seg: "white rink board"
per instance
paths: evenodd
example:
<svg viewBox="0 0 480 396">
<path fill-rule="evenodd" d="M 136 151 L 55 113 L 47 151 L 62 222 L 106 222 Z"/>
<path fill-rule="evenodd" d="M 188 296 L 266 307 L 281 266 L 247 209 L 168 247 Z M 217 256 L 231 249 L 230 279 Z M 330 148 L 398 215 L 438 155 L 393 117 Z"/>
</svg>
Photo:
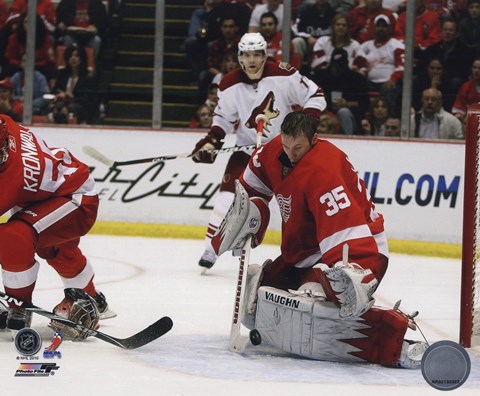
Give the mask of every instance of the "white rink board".
<svg viewBox="0 0 480 396">
<path fill-rule="evenodd" d="M 169 224 L 206 225 L 218 186 L 230 154 L 220 154 L 214 165 L 196 164 L 189 158 L 176 159 L 154 164 L 144 164 L 122 167 L 114 171 L 83 153 L 82 146 L 91 145 L 110 158 L 117 161 L 191 152 L 195 144 L 205 133 L 196 131 L 192 132 L 83 128 L 41 127 L 36 126 L 31 129 L 46 140 L 51 147 L 67 147 L 80 159 L 87 162 L 93 169 L 101 199 L 99 221 L 119 221 Z M 349 138 L 334 138 L 329 140 L 346 152 L 360 175 L 365 180 L 379 211 L 384 214 L 389 238 L 408 240 L 417 240 L 460 243 L 463 199 L 464 143 L 390 141 L 377 139 Z M 277 208 L 272 206 L 272 213 L 271 229 L 280 229 L 280 220 Z M 234 146 L 234 135 L 229 135 L 224 147 Z"/>
</svg>

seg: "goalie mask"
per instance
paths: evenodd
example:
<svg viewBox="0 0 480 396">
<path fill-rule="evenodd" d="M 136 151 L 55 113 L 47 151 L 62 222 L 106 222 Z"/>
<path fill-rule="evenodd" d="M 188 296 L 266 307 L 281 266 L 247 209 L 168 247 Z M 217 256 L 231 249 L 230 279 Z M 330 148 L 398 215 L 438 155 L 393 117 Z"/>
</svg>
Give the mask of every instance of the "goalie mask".
<svg viewBox="0 0 480 396">
<path fill-rule="evenodd" d="M 261 78 L 267 57 L 267 44 L 261 33 L 245 33 L 242 37 L 238 45 L 238 60 L 243 70 L 249 78 L 253 80 Z"/>
<path fill-rule="evenodd" d="M 2 119 L 0 119 L 0 165 L 6 162 L 8 158 L 9 141 L 8 136 L 8 128 L 6 122 Z"/>
<path fill-rule="evenodd" d="M 99 327 L 99 312 L 95 302 L 86 292 L 81 289 L 71 288 L 64 289 L 65 297 L 54 309 L 54 313 L 71 321 L 82 325 L 90 329 L 97 330 Z M 81 341 L 85 339 L 90 335 L 88 331 L 84 331 L 64 325 L 62 323 L 52 320 L 50 326 L 61 333 L 65 339 L 76 341 Z"/>
</svg>

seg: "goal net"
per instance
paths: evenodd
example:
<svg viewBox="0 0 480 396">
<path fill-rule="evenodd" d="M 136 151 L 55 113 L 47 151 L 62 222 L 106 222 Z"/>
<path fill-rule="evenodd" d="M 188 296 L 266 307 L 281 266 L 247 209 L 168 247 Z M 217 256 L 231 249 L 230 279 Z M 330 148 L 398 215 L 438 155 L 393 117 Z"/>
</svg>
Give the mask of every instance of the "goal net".
<svg viewBox="0 0 480 396">
<path fill-rule="evenodd" d="M 465 347 L 471 347 L 472 343 L 479 344 L 480 336 L 480 266 L 479 262 L 480 256 L 480 195 L 479 191 L 480 185 L 480 104 L 471 105 L 467 113 L 466 128 L 465 157 L 464 196 L 463 228 L 462 243 L 462 275 L 460 321 L 460 343 Z"/>
</svg>

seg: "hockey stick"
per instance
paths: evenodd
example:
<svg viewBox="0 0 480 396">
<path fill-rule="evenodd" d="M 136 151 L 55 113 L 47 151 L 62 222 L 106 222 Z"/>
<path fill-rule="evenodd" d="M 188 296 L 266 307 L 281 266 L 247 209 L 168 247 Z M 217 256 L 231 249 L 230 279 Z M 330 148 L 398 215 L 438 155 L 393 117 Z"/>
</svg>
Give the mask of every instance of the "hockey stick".
<svg viewBox="0 0 480 396">
<path fill-rule="evenodd" d="M 249 340 L 249 337 L 240 334 L 241 324 L 243 318 L 245 302 L 245 295 L 246 273 L 248 269 L 250 255 L 252 236 L 249 236 L 246 240 L 245 244 L 241 252 L 240 263 L 237 281 L 232 323 L 231 327 L 229 347 L 230 351 L 240 353 L 244 351 Z"/>
<path fill-rule="evenodd" d="M 122 339 L 114 337 L 99 331 L 94 330 L 72 321 L 39 307 L 8 295 L 0 291 L 0 299 L 8 303 L 10 302 L 27 310 L 50 319 L 99 339 L 124 349 L 135 349 L 147 344 L 167 333 L 172 328 L 173 323 L 170 317 L 165 316 L 141 331 L 129 337 Z"/>
<path fill-rule="evenodd" d="M 104 164 L 111 168 L 115 168 L 119 166 L 140 164 L 145 163 L 154 163 L 162 161 L 171 160 L 179 158 L 188 158 L 192 156 L 192 153 L 185 153 L 174 155 L 170 155 L 146 158 L 133 160 L 121 161 L 115 161 L 109 158 L 100 152 L 92 146 L 84 146 L 82 149 L 84 153 Z M 218 154 L 223 153 L 228 153 L 240 151 L 246 151 L 250 149 L 254 149 L 256 145 L 248 145 L 244 146 L 238 146 L 222 148 L 214 151 L 212 152 Z"/>
<path fill-rule="evenodd" d="M 266 119 L 264 115 L 257 115 L 256 119 L 255 119 L 257 123 L 256 132 L 256 148 L 259 148 L 261 145 L 261 141 L 263 134 L 263 130 Z"/>
<path fill-rule="evenodd" d="M 246 273 L 248 270 L 252 238 L 252 234 L 247 238 L 241 253 L 240 262 L 235 299 L 229 346 L 230 351 L 240 353 L 244 351 L 249 341 L 249 336 L 240 335 L 241 326 L 244 313 L 245 297 Z M 259 116 L 256 117 L 257 124 L 256 133 L 256 148 L 261 147 L 261 141 L 265 119 L 266 118 Z"/>
</svg>

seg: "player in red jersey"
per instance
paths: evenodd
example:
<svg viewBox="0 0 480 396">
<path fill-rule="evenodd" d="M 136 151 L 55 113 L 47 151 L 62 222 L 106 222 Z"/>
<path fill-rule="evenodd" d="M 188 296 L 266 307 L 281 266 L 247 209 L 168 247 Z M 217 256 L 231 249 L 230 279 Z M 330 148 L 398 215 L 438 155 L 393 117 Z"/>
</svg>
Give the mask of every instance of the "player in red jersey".
<svg viewBox="0 0 480 396">
<path fill-rule="evenodd" d="M 364 182 L 358 175 L 346 154 L 331 143 L 318 137 L 315 120 L 303 112 L 293 112 L 286 116 L 281 126 L 281 135 L 254 152 L 237 185 L 234 203 L 213 239 L 212 244 L 218 254 L 242 248 L 248 235 L 254 234 L 252 246 L 258 245 L 268 224 L 268 203 L 274 196 L 279 206 L 282 219 L 281 255 L 273 261 L 268 260 L 260 267 L 254 264 L 249 266 L 245 293 L 247 299 L 244 325 L 257 328 L 265 341 L 289 352 L 316 359 L 346 362 L 366 361 L 383 365 L 410 368 L 420 368 L 421 358 L 427 347 L 426 343 L 403 340 L 408 326 L 416 327 L 410 318 L 399 311 L 374 307 L 373 294 L 387 269 L 389 253 L 382 215 L 377 212 Z"/>
<path fill-rule="evenodd" d="M 69 317 L 74 314 L 79 317 L 77 312 L 95 309 L 106 317 L 114 316 L 101 292 L 96 291 L 93 281 L 94 270 L 79 248 L 80 237 L 86 234 L 95 223 L 99 202 L 94 180 L 89 171 L 88 166 L 77 159 L 66 148 L 49 148 L 45 142 L 24 126 L 17 124 L 8 116 L 0 115 L 0 181 L 4 187 L 0 196 L 0 214 L 11 213 L 8 221 L 0 225 L 0 261 L 5 292 L 10 296 L 31 303 L 40 264 L 35 258 L 35 254 L 46 260 L 59 274 L 67 290 L 82 289 L 88 294 L 83 298 L 76 300 L 66 296 L 64 300 L 55 308 L 55 312 Z M 31 325 L 31 313 L 10 302 L 6 326 L 14 331 Z M 92 327 L 98 327 L 98 318 L 92 321 Z"/>
<path fill-rule="evenodd" d="M 285 63 L 267 62 L 267 44 L 261 33 L 247 33 L 240 39 L 238 56 L 241 67 L 225 75 L 220 84 L 218 92 L 218 104 L 214 112 L 213 123 L 209 133 L 196 144 L 192 157 L 195 162 L 213 163 L 215 159 L 214 150 L 222 147 L 225 135 L 236 132 L 236 145 L 241 146 L 255 144 L 259 120 L 264 121 L 262 143 L 268 142 L 277 135 L 283 118 L 294 108 L 299 106 L 314 117 L 319 118 L 326 105 L 322 90 L 315 83 L 299 73 L 295 68 Z M 232 154 L 225 170 L 219 193 L 216 198 L 213 211 L 209 221 L 205 245 L 205 251 L 198 264 L 206 269 L 213 266 L 217 257 L 211 246 L 211 239 L 232 201 L 235 189 L 234 181 L 246 167 L 251 153 L 239 151 Z"/>
</svg>

